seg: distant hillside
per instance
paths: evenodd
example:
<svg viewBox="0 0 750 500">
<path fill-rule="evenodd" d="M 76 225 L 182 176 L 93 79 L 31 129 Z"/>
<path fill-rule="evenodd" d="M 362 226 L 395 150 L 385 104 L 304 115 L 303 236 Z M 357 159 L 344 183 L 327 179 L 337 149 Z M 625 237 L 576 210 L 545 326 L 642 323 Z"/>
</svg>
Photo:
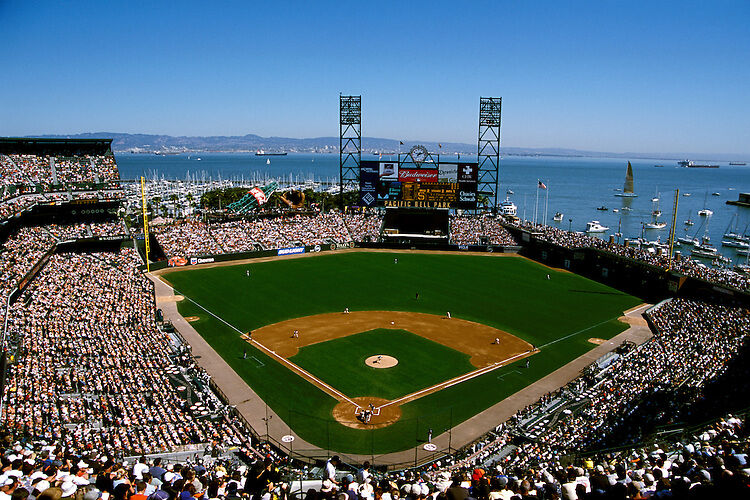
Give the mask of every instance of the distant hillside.
<svg viewBox="0 0 750 500">
<path fill-rule="evenodd" d="M 246 152 L 261 149 L 268 151 L 338 153 L 339 137 L 302 138 L 264 137 L 253 134 L 241 136 L 179 136 L 117 133 L 111 132 L 97 132 L 69 135 L 44 135 L 35 137 L 62 138 L 113 138 L 113 151 L 150 153 L 159 152 Z M 502 155 L 537 156 L 595 157 L 639 159 L 673 160 L 689 158 L 695 160 L 734 161 L 748 161 L 748 155 L 720 153 L 618 153 L 557 148 L 523 148 L 502 146 Z M 417 142 L 410 142 L 400 145 L 398 140 L 382 138 L 362 137 L 363 152 L 384 152 L 407 151 Z M 477 145 L 462 143 L 442 143 L 419 141 L 432 152 L 476 154 Z"/>
</svg>

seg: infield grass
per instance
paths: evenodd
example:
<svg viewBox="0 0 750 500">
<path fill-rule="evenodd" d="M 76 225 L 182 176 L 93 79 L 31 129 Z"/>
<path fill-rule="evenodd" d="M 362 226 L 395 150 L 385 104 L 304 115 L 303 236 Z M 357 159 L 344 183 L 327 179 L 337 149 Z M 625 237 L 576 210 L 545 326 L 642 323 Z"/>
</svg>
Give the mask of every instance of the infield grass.
<svg viewBox="0 0 750 500">
<path fill-rule="evenodd" d="M 331 411 L 336 401 L 239 338 L 239 333 L 188 301 L 177 303 L 182 316 L 199 316 L 192 325 L 273 410 L 304 439 L 323 448 L 352 453 L 385 453 L 410 448 L 424 438 L 429 427 L 437 434 L 469 418 L 595 347 L 587 340 L 592 337 L 609 339 L 627 327 L 616 320 L 622 312 L 640 303 L 639 299 L 588 279 L 562 271 L 555 271 L 521 257 L 502 257 L 449 254 L 354 252 L 203 269 L 188 269 L 164 275 L 178 293 L 182 293 L 243 332 L 291 318 L 344 310 L 397 310 L 443 315 L 449 310 L 453 316 L 485 324 L 506 331 L 540 348 L 540 352 L 530 358 L 531 366 L 525 369 L 523 360 L 401 406 L 402 418 L 392 426 L 366 431 L 345 427 L 332 420 Z M 372 390 L 384 390 L 362 374 L 342 373 L 339 366 L 351 359 L 336 359 L 313 367 L 327 383 L 348 394 L 350 385 L 357 388 L 351 395 L 363 395 L 372 383 Z M 303 351 L 314 346 L 301 349 L 299 363 L 314 363 Z M 245 361 L 241 354 L 246 347 L 253 354 Z M 408 352 L 397 356 L 401 361 Z"/>
<path fill-rule="evenodd" d="M 476 369 L 470 362 L 469 355 L 450 348 L 404 330 L 375 329 L 370 331 L 307 346 L 300 349 L 299 353 L 288 359 L 324 381 L 336 381 L 336 388 L 351 397 L 372 396 L 392 400 L 431 386 Z M 384 369 L 366 366 L 365 359 L 377 354 L 394 356 L 399 362 L 396 366 Z"/>
</svg>

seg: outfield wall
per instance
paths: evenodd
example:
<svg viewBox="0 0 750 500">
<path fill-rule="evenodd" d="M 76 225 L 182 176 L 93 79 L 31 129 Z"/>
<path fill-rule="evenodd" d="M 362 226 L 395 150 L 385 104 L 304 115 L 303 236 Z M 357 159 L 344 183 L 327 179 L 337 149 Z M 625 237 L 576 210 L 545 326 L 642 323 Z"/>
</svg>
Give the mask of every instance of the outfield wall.
<svg viewBox="0 0 750 500">
<path fill-rule="evenodd" d="M 523 249 L 518 253 L 548 266 L 565 269 L 633 295 L 640 297 L 649 302 L 656 303 L 668 297 L 676 296 L 707 301 L 729 302 L 750 308 L 750 293 L 727 286 L 720 285 L 672 271 L 640 261 L 595 248 L 582 248 L 572 249 L 539 239 L 533 233 L 509 226 L 508 229 L 524 243 Z"/>
<path fill-rule="evenodd" d="M 442 245 L 426 244 L 383 243 L 346 242 L 348 243 L 328 243 L 317 245 L 311 245 L 259 251 L 218 254 L 210 254 L 186 258 L 184 262 L 178 263 L 173 259 L 165 261 L 151 262 L 150 267 L 152 271 L 164 269 L 168 267 L 180 267 L 201 264 L 236 261 L 259 258 L 263 258 L 308 253 L 318 253 L 356 248 L 375 249 L 446 251 L 467 252 L 506 253 L 516 253 L 522 248 L 518 246 L 502 246 L 456 245 L 446 244 Z M 146 269 L 144 264 L 140 269 Z M 140 250 L 142 245 L 138 245 Z M 153 237 L 151 241 L 153 246 Z"/>
</svg>

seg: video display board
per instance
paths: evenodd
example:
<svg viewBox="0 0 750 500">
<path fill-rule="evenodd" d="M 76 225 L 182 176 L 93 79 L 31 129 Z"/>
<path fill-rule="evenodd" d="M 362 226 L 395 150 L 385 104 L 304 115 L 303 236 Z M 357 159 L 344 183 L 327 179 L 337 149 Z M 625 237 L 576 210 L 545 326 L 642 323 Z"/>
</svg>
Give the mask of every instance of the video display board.
<svg viewBox="0 0 750 500">
<path fill-rule="evenodd" d="M 476 162 L 440 163 L 424 163 L 420 165 L 412 163 L 403 163 L 383 161 L 364 161 L 360 164 L 360 205 L 368 207 L 397 207 L 477 209 L 477 178 L 478 166 Z"/>
</svg>

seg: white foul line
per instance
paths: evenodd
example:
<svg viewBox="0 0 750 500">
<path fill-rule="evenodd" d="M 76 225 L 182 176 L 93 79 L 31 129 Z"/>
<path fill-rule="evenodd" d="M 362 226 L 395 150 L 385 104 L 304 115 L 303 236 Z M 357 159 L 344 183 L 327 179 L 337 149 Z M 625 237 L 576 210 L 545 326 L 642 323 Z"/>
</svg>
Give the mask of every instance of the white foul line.
<svg viewBox="0 0 750 500">
<path fill-rule="evenodd" d="M 526 355 L 534 351 L 526 351 L 526 352 L 518 354 L 506 359 L 468 373 L 438 384 L 432 386 L 402 397 L 379 406 L 378 408 L 384 408 L 401 402 L 408 399 L 416 399 L 415 396 L 438 389 L 442 390 L 492 371 L 517 358 L 518 358 Z"/>
<path fill-rule="evenodd" d="M 339 398 L 346 401 L 355 406 L 359 405 L 342 393 L 321 380 L 302 368 L 276 353 L 254 339 L 250 339 L 249 342 L 264 351 L 269 355 L 275 358 L 283 364 L 286 364 L 291 370 L 302 374 L 308 378 L 315 381 L 326 389 L 326 392 L 334 394 Z"/>
</svg>

